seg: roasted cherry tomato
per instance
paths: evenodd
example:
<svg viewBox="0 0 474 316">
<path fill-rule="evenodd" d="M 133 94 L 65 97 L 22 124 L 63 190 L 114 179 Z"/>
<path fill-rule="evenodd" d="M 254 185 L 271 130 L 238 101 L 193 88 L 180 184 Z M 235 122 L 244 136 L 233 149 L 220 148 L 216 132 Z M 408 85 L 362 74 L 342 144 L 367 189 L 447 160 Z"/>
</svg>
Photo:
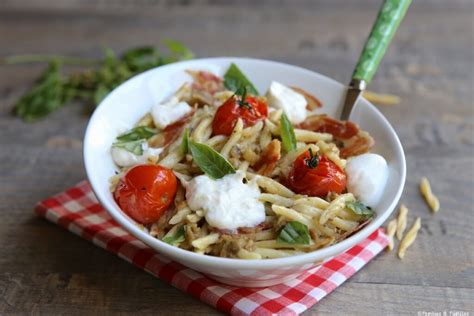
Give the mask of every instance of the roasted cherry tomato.
<svg viewBox="0 0 474 316">
<path fill-rule="evenodd" d="M 289 174 L 286 183 L 294 192 L 311 196 L 325 197 L 330 192 L 334 192 L 339 194 L 343 192 L 346 186 L 346 173 L 324 155 L 318 156 L 313 154 L 311 150 L 309 150 L 297 157 Z"/>
<path fill-rule="evenodd" d="M 132 218 L 138 222 L 144 224 L 156 222 L 174 200 L 177 189 L 177 180 L 174 174 L 170 169 L 157 165 L 138 165 L 129 170 L 119 182 L 114 193 L 114 197 L 122 210 Z"/>
<path fill-rule="evenodd" d="M 257 122 L 266 118 L 268 113 L 268 108 L 266 102 L 261 98 L 249 96 L 244 96 L 242 101 L 241 97 L 232 96 L 218 108 L 213 120 L 212 127 L 214 135 L 229 135 L 231 134 L 238 119 L 242 118 L 245 127 L 251 126 L 257 123 Z"/>
</svg>

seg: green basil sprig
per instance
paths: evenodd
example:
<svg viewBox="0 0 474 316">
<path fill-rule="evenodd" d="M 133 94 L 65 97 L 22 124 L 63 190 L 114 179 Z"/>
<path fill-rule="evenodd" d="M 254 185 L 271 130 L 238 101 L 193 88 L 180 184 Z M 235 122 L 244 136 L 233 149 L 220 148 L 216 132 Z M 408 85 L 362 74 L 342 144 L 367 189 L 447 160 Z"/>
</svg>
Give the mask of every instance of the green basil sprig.
<svg viewBox="0 0 474 316">
<path fill-rule="evenodd" d="M 194 57 L 191 51 L 178 42 L 169 40 L 164 42 L 170 53 L 164 54 L 155 47 L 149 46 L 134 48 L 125 51 L 121 56 L 117 56 L 109 47 L 104 50 L 104 57 L 99 60 L 53 55 L 15 55 L 0 59 L 0 64 L 10 64 L 48 62 L 48 67 L 33 87 L 15 103 L 14 113 L 18 116 L 29 122 L 37 120 L 44 117 L 68 103 L 75 100 L 83 101 L 86 105 L 98 105 L 108 93 L 124 81 L 137 74 L 155 67 L 185 59 Z M 66 75 L 62 70 L 62 64 L 88 67 Z"/>
<path fill-rule="evenodd" d="M 281 116 L 280 121 L 280 129 L 282 142 L 284 150 L 288 153 L 289 152 L 295 149 L 296 149 L 296 138 L 294 130 L 292 125 L 285 113 L 284 112 Z"/>
<path fill-rule="evenodd" d="M 139 126 L 134 128 L 128 132 L 117 137 L 117 141 L 122 142 L 127 142 L 139 140 L 143 139 L 147 139 L 151 137 L 155 134 L 154 130 L 148 127 L 143 126 Z"/>
<path fill-rule="evenodd" d="M 112 147 L 115 147 L 124 149 L 136 155 L 141 156 L 143 153 L 143 149 L 142 145 L 145 141 L 141 139 L 139 140 L 128 142 L 117 142 L 113 144 L 112 143 Z"/>
<path fill-rule="evenodd" d="M 374 211 L 371 207 L 365 205 L 361 202 L 357 200 L 353 201 L 347 202 L 346 203 L 345 207 L 350 210 L 354 213 L 358 215 L 362 215 L 366 217 L 370 217 L 374 216 L 375 212 Z"/>
<path fill-rule="evenodd" d="M 306 225 L 296 221 L 291 221 L 286 224 L 281 230 L 277 239 L 277 243 L 295 244 L 299 244 L 308 245 L 310 242 L 310 237 L 308 228 Z"/>
<path fill-rule="evenodd" d="M 235 92 L 236 94 L 240 95 L 241 91 L 245 91 L 250 94 L 255 95 L 259 95 L 258 91 L 252 83 L 234 63 L 232 63 L 229 68 L 224 75 L 224 86 L 228 89 Z"/>
<path fill-rule="evenodd" d="M 146 139 L 150 138 L 155 134 L 154 130 L 144 126 L 140 126 L 132 129 L 128 132 L 117 137 L 116 139 L 117 141 L 112 145 L 113 147 L 122 148 L 134 154 L 139 156 L 143 154 L 143 148 L 142 146 Z"/>
<path fill-rule="evenodd" d="M 182 141 L 180 146 L 180 150 L 183 155 L 185 155 L 188 153 L 189 149 L 189 128 L 186 128 L 184 131 Z"/>
<path fill-rule="evenodd" d="M 225 175 L 235 173 L 235 169 L 223 156 L 207 145 L 188 141 L 188 148 L 192 155 L 194 161 L 200 168 L 205 174 L 214 179 L 219 179 L 225 176 Z"/>
<path fill-rule="evenodd" d="M 162 241 L 174 246 L 178 246 L 179 244 L 185 240 L 185 225 L 181 225 L 177 230 L 174 235 L 163 238 Z"/>
</svg>

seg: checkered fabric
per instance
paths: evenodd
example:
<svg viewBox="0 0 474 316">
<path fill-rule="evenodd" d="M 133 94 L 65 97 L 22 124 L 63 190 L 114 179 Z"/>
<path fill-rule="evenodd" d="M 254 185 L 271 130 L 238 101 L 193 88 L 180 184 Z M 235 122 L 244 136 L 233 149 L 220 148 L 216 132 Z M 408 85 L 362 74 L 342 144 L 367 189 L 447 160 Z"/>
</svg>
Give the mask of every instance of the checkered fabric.
<svg viewBox="0 0 474 316">
<path fill-rule="evenodd" d="M 35 209 L 37 214 L 87 240 L 91 241 L 96 245 L 107 250 L 185 292 L 220 310 L 233 315 L 269 315 L 273 314 L 288 315 L 296 315 L 304 311 L 312 306 L 354 274 L 385 248 L 388 242 L 386 235 L 379 229 L 358 245 L 320 266 L 307 271 L 295 279 L 285 283 L 264 288 L 242 288 L 221 284 L 197 272 L 170 260 L 159 254 L 131 235 L 115 222 L 101 206 L 95 197 L 88 182 L 84 181 L 59 194 L 38 203 Z"/>
</svg>

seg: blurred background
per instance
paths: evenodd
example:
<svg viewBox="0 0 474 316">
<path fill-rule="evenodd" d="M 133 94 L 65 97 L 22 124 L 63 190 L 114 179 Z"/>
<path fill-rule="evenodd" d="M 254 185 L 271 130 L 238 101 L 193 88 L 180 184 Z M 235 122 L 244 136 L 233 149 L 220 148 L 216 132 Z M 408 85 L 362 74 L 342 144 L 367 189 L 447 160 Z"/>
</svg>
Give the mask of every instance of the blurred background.
<svg viewBox="0 0 474 316">
<path fill-rule="evenodd" d="M 418 239 L 402 263 L 392 254 L 381 255 L 344 285 L 308 312 L 320 314 L 347 313 L 365 314 L 406 313 L 452 310 L 474 311 L 473 245 L 474 177 L 474 17 L 473 0 L 415 0 L 410 8 L 369 87 L 371 91 L 393 94 L 401 98 L 400 104 L 378 106 L 399 134 L 407 156 L 408 174 L 403 201 L 424 223 Z M 212 314 L 216 311 L 109 254 L 51 224 L 34 216 L 32 210 L 36 202 L 75 184 L 85 178 L 82 160 L 82 139 L 88 119 L 88 107 L 77 101 L 34 123 L 25 123 L 11 113 L 16 100 L 27 91 L 45 68 L 45 64 L 0 65 L 0 314 L 21 313 L 68 314 L 114 312 L 130 312 L 176 314 Z M 109 47 L 118 53 L 135 46 L 160 44 L 163 39 L 179 40 L 199 57 L 218 56 L 244 56 L 281 61 L 314 70 L 344 83 L 349 81 L 354 66 L 382 1 L 238 0 L 221 1 L 97 0 L 1 0 L 0 5 L 0 57 L 18 54 L 56 54 L 90 58 L 103 58 L 102 47 Z M 441 201 L 441 212 L 434 217 L 420 198 L 417 185 L 422 175 L 427 175 Z"/>
</svg>

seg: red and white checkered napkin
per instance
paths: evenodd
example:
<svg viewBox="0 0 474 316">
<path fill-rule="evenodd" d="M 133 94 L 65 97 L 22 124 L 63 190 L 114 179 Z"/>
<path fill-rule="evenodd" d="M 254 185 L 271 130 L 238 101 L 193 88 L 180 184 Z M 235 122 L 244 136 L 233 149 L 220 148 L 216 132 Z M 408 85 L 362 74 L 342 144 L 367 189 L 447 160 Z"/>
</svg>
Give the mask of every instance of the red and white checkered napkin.
<svg viewBox="0 0 474 316">
<path fill-rule="evenodd" d="M 146 245 L 131 235 L 117 224 L 100 205 L 96 199 L 88 182 L 84 181 L 74 187 L 41 202 L 36 207 L 37 214 L 57 224 L 130 262 L 187 293 L 220 310 L 235 315 L 266 315 L 273 314 L 296 315 L 309 308 L 340 285 L 384 249 L 388 242 L 386 235 L 379 229 L 358 245 L 321 266 L 310 270 L 304 273 L 297 278 L 288 282 L 266 288 L 240 288 L 219 283 L 197 272 L 170 260 L 157 253 Z"/>
</svg>

